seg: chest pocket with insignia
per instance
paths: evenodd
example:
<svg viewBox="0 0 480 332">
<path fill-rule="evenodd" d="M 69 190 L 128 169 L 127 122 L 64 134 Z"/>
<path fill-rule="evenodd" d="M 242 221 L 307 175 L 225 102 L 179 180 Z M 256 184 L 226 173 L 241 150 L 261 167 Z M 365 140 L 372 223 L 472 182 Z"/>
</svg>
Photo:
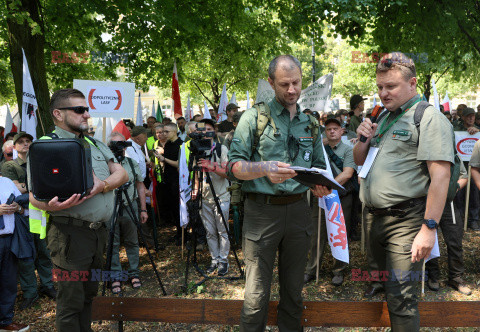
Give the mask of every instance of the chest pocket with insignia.
<svg viewBox="0 0 480 332">
<path fill-rule="evenodd" d="M 313 156 L 313 137 L 300 137 L 299 139 L 298 137 L 299 147 L 299 151 L 298 156 L 297 156 L 295 165 L 305 167 L 310 167 L 311 165 L 312 160 Z"/>
<path fill-rule="evenodd" d="M 389 152 L 391 153 L 392 157 L 400 159 L 404 158 L 412 154 L 416 155 L 417 147 L 417 139 L 410 130 L 404 130 L 400 129 L 398 130 L 394 130 L 391 136 L 391 142 L 392 146 Z"/>
</svg>

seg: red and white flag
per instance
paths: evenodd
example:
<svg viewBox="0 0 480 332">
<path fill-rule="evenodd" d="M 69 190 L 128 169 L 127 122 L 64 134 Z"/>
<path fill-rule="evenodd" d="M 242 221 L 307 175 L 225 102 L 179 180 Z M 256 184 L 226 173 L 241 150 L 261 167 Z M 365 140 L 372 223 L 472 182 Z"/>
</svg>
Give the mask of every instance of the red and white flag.
<svg viewBox="0 0 480 332">
<path fill-rule="evenodd" d="M 449 97 L 448 96 L 448 91 L 446 91 L 446 94 L 441 104 L 444 106 L 444 111 L 449 111 L 451 110 Z"/>
<path fill-rule="evenodd" d="M 172 79 L 172 96 L 171 96 L 173 103 L 174 117 L 175 119 L 182 116 L 182 110 L 180 96 L 177 71 L 176 62 L 174 64 Z"/>
<path fill-rule="evenodd" d="M 4 136 L 9 133 L 12 132 L 18 132 L 18 129 L 14 123 L 8 104 L 7 105 L 6 120 L 4 128 L 5 128 L 4 132 Z"/>
<path fill-rule="evenodd" d="M 23 83 L 22 106 L 22 113 L 21 130 L 31 135 L 36 140 L 37 113 L 38 105 L 29 70 L 27 61 L 23 50 L 22 48 L 23 58 Z"/>
<path fill-rule="evenodd" d="M 120 120 L 115 126 L 112 131 L 112 132 L 116 132 L 120 133 L 124 136 L 127 141 L 131 136 L 130 132 L 123 121 L 124 120 Z"/>
</svg>

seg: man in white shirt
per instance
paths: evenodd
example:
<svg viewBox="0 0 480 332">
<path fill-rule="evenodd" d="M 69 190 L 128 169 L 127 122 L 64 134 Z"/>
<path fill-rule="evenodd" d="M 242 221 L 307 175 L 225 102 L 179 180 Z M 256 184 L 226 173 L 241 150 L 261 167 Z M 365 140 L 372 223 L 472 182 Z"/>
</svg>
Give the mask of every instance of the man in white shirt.
<svg viewBox="0 0 480 332">
<path fill-rule="evenodd" d="M 126 152 L 126 156 L 135 160 L 139 165 L 142 175 L 143 179 L 145 179 L 147 172 L 147 166 L 145 154 L 141 151 L 146 142 L 148 130 L 142 126 L 137 126 L 132 129 L 131 137 L 127 141 L 132 141 L 132 146 L 127 148 Z"/>
</svg>

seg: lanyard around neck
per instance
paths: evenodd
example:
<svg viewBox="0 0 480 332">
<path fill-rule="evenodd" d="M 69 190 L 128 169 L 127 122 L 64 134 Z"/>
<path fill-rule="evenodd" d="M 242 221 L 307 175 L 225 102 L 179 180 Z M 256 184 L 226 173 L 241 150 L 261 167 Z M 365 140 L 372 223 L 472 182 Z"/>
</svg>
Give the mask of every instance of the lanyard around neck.
<svg viewBox="0 0 480 332">
<path fill-rule="evenodd" d="M 389 113 L 387 117 L 382 123 L 379 129 L 379 134 L 376 139 L 376 143 L 378 144 L 381 140 L 384 135 L 399 119 L 415 105 L 422 100 L 420 98 L 417 100 L 410 106 L 403 111 L 392 121 L 388 124 L 386 128 L 384 128 L 386 123 L 387 123 L 391 113 Z"/>
</svg>

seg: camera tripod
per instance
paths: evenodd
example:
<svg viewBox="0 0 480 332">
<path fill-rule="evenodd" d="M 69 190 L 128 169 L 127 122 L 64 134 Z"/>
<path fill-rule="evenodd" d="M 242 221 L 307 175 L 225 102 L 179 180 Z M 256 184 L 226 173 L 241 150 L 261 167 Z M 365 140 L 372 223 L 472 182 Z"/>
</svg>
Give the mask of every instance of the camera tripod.
<svg viewBox="0 0 480 332">
<path fill-rule="evenodd" d="M 240 272 L 240 276 L 230 277 L 217 276 L 216 279 L 221 279 L 236 280 L 244 278 L 244 273 L 235 248 L 234 247 L 234 240 L 231 234 L 225 217 L 222 211 L 219 198 L 216 194 L 209 172 L 203 172 L 201 168 L 196 165 L 193 170 L 198 176 L 199 186 L 200 186 L 195 200 L 191 196 L 191 205 L 192 207 L 189 212 L 190 225 L 195 228 L 195 223 L 202 222 L 197 214 L 201 208 L 201 204 L 203 185 L 203 177 L 205 173 L 206 181 L 210 188 L 217 208 L 221 218 L 230 242 L 230 246 L 233 253 Z M 193 257 L 192 264 L 196 270 L 203 278 L 200 282 L 196 283 L 195 286 L 199 286 L 209 279 L 212 279 L 213 277 L 206 275 L 202 269 L 198 266 L 197 257 L 197 235 L 195 231 L 193 233 L 193 243 L 187 243 L 187 259 L 185 275 L 185 293 L 188 289 L 188 278 L 190 259 L 193 250 Z"/>
<path fill-rule="evenodd" d="M 152 256 L 149 250 L 144 237 L 137 214 L 136 214 L 126 189 L 132 184 L 128 182 L 116 189 L 114 204 L 114 208 L 110 223 L 109 238 L 107 250 L 106 271 L 111 271 L 111 267 L 113 252 L 113 244 L 116 224 L 121 210 L 126 211 L 128 215 L 134 223 L 140 236 L 141 244 L 145 245 L 146 250 L 150 260 L 153 269 L 164 296 L 168 295 L 164 287 Z M 103 281 L 103 285 L 102 296 L 105 296 L 107 282 Z M 119 331 L 123 331 L 123 321 L 119 321 Z M 126 200 L 128 206 L 121 206 L 124 202 L 122 195 Z"/>
</svg>

